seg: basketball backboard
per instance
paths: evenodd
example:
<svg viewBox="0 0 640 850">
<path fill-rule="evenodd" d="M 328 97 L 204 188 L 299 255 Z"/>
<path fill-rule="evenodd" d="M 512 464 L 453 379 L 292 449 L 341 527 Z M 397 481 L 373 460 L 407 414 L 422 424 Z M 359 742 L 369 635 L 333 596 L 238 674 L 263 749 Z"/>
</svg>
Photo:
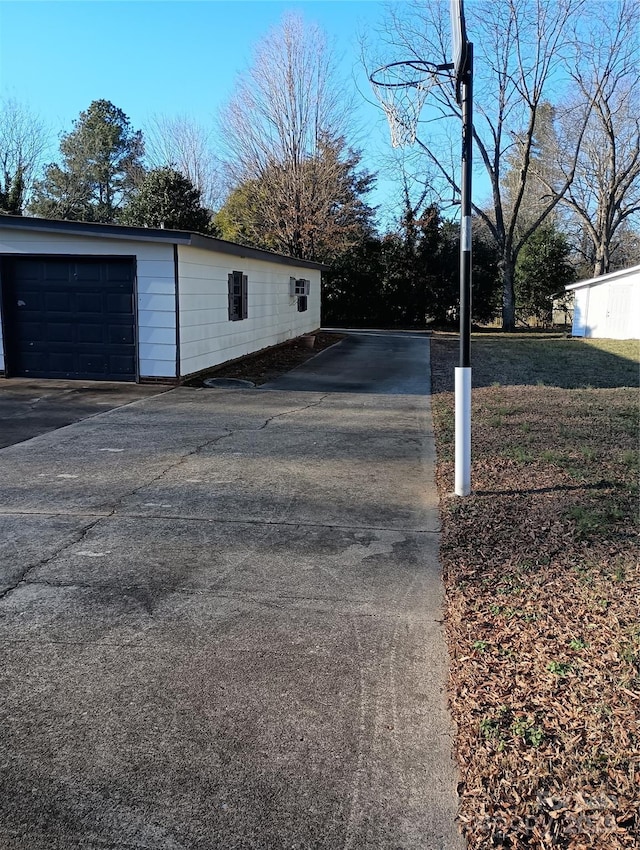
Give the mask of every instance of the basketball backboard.
<svg viewBox="0 0 640 850">
<path fill-rule="evenodd" d="M 451 29 L 452 35 L 452 52 L 456 85 L 456 90 L 458 94 L 458 102 L 460 99 L 460 88 L 463 76 L 467 69 L 468 39 L 467 39 L 464 13 L 463 0 L 450 0 Z"/>
</svg>

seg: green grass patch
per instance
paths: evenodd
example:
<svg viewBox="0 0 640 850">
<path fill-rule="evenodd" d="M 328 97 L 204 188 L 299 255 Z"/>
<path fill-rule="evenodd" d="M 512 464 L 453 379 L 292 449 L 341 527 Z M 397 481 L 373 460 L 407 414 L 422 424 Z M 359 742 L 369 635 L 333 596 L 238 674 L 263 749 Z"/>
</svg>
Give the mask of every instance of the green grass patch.
<svg viewBox="0 0 640 850">
<path fill-rule="evenodd" d="M 567 518 L 574 521 L 578 538 L 583 540 L 596 535 L 602 535 L 615 529 L 626 517 L 626 513 L 613 502 L 599 507 L 592 507 L 580 505 L 573 505 L 566 513 Z"/>
</svg>

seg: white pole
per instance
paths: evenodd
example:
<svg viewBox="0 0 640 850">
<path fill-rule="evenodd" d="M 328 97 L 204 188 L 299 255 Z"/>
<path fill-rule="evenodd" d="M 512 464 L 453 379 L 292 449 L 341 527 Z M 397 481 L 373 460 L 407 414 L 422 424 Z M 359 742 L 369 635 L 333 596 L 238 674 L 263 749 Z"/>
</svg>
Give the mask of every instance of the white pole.
<svg viewBox="0 0 640 850">
<path fill-rule="evenodd" d="M 455 367 L 455 494 L 459 496 L 469 496 L 471 489 L 471 367 Z"/>
</svg>

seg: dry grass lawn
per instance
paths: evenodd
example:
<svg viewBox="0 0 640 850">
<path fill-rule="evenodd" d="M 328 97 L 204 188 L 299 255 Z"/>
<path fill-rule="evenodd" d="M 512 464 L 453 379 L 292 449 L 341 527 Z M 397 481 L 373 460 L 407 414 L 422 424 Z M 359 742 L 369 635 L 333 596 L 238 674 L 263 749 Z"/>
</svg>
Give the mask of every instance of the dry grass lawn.
<svg viewBox="0 0 640 850">
<path fill-rule="evenodd" d="M 461 823 L 470 848 L 566 848 L 570 850 L 611 850 L 640 847 L 640 694 L 639 439 L 638 342 L 585 341 L 543 336 L 494 334 L 473 336 L 473 494 L 464 500 L 453 497 L 453 370 L 457 360 L 457 339 L 436 335 L 432 341 L 433 408 L 438 454 L 438 482 L 441 496 L 442 556 L 447 594 L 447 629 L 452 659 L 451 706 L 457 726 L 457 753 L 461 776 Z"/>
</svg>

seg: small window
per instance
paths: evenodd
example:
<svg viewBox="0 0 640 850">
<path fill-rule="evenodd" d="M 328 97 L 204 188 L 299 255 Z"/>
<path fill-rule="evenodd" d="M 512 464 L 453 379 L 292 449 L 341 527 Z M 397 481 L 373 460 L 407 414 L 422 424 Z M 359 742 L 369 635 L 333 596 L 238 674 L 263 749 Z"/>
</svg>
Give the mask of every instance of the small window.
<svg viewBox="0 0 640 850">
<path fill-rule="evenodd" d="M 239 271 L 234 271 L 228 275 L 228 289 L 229 321 L 236 321 L 246 319 L 248 315 L 247 305 L 248 285 L 248 276 Z"/>
<path fill-rule="evenodd" d="M 297 300 L 298 301 L 297 308 L 299 312 L 307 311 L 308 307 L 308 296 L 299 296 Z"/>
<path fill-rule="evenodd" d="M 303 279 L 296 279 L 292 277 L 290 279 L 290 293 L 291 297 L 309 296 L 310 291 L 310 281 Z"/>
</svg>

